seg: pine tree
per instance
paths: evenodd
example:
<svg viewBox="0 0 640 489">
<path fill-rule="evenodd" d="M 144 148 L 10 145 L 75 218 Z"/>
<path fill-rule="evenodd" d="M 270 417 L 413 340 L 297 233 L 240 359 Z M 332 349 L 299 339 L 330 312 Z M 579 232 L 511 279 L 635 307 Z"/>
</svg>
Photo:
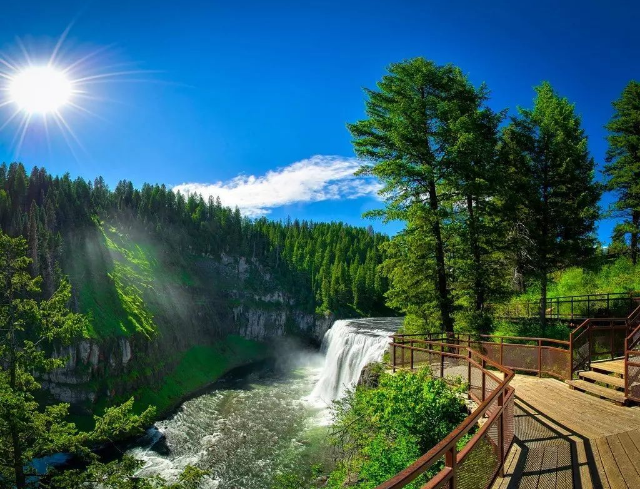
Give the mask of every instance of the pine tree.
<svg viewBox="0 0 640 489">
<path fill-rule="evenodd" d="M 353 135 L 356 154 L 368 162 L 360 168 L 359 174 L 377 176 L 384 184 L 382 191 L 386 201 L 386 209 L 370 214 L 390 220 L 399 218 L 410 223 L 411 218 L 418 218 L 420 223 L 412 227 L 412 233 L 424 233 L 422 241 L 429 244 L 430 250 L 426 251 L 421 243 L 422 265 L 410 272 L 420 274 L 423 281 L 435 277 L 434 297 L 440 316 L 440 323 L 444 331 L 453 331 L 453 302 L 450 289 L 451 277 L 446 262 L 446 248 L 443 228 L 451 221 L 453 206 L 451 191 L 454 186 L 449 179 L 462 132 L 466 131 L 465 124 L 475 116 L 483 95 L 474 88 L 459 69 L 450 65 L 439 66 L 422 58 L 416 58 L 408 61 L 391 65 L 375 90 L 367 90 L 366 112 L 368 118 L 347 126 Z M 415 277 L 390 273 L 391 288 L 404 288 L 404 282 L 412 282 Z M 405 246 L 418 243 L 410 236 L 399 236 L 405 244 L 395 248 L 411 254 L 415 251 Z M 414 257 L 406 256 L 407 260 L 415 261 Z"/>
<path fill-rule="evenodd" d="M 623 222 L 617 226 L 616 232 L 618 236 L 629 235 L 629 249 L 631 259 L 634 265 L 638 262 L 640 223 L 640 83 L 632 80 L 624 89 L 620 98 L 613 102 L 614 114 L 611 120 L 605 127 L 609 132 L 607 138 L 609 145 L 606 157 L 607 164 L 603 171 L 609 178 L 606 189 L 617 193 L 618 199 L 613 205 L 615 216 L 623 218 Z"/>
<path fill-rule="evenodd" d="M 543 325 L 547 322 L 545 313 L 548 281 L 550 273 L 569 264 L 574 265 L 593 254 L 595 247 L 594 228 L 599 214 L 598 203 L 601 193 L 599 185 L 594 181 L 595 163 L 588 150 L 587 140 L 573 104 L 556 94 L 549 83 L 545 82 L 536 88 L 536 95 L 532 109 L 519 109 L 519 116 L 514 118 L 503 133 L 502 154 L 512 168 L 509 173 L 514 177 L 511 196 L 516 207 L 526 214 L 521 220 L 527 228 L 530 248 L 529 265 L 540 284 L 541 294 L 540 320 Z"/>
</svg>

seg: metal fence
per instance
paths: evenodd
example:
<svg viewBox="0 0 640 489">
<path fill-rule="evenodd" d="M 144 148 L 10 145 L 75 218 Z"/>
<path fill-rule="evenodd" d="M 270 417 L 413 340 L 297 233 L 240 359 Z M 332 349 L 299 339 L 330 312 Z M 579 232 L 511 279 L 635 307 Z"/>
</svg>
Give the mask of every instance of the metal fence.
<svg viewBox="0 0 640 489">
<path fill-rule="evenodd" d="M 484 489 L 490 487 L 497 476 L 502 474 L 505 457 L 514 439 L 514 390 L 509 385 L 514 373 L 467 345 L 417 339 L 406 339 L 395 335 L 390 346 L 392 369 L 414 369 L 429 365 L 435 378 L 461 378 L 466 381 L 469 396 L 478 406 L 459 426 L 437 445 L 411 465 L 391 479 L 379 485 L 376 489 L 397 489 L 405 487 L 418 478 L 427 479 L 421 488 L 439 488 Z M 469 434 L 471 439 L 458 451 L 459 442 Z"/>
<path fill-rule="evenodd" d="M 571 370 L 570 342 L 566 341 L 544 338 L 471 334 L 451 333 L 437 333 L 424 335 L 395 335 L 393 341 L 412 344 L 422 340 L 433 341 L 438 341 L 444 344 L 464 345 L 480 353 L 496 363 L 511 370 L 535 373 L 540 376 L 547 375 L 563 380 L 570 378 Z"/>
<path fill-rule="evenodd" d="M 635 325 L 635 329 L 625 338 L 625 397 L 636 402 L 640 402 L 640 306 L 629 318 L 629 325 Z"/>
<path fill-rule="evenodd" d="M 495 316 L 513 318 L 530 318 L 539 316 L 542 307 L 547 318 L 564 319 L 602 317 L 626 317 L 637 305 L 640 292 L 624 292 L 620 293 L 609 293 L 553 297 L 555 298 L 547 298 L 543 306 L 542 300 L 534 301 L 520 301 L 503 304 L 495 304 L 489 306 Z"/>
<path fill-rule="evenodd" d="M 625 341 L 629 333 L 630 325 L 628 318 L 603 318 L 599 319 L 587 319 L 573 330 L 570 335 L 571 365 L 571 378 L 579 371 L 590 369 L 592 361 L 619 358 L 624 357 L 626 349 Z"/>
</svg>

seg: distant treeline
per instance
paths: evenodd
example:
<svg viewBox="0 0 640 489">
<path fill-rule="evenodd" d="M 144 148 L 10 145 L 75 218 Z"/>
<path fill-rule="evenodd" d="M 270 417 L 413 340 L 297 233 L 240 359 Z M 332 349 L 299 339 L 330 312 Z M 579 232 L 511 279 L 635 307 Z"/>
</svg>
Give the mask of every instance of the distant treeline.
<svg viewBox="0 0 640 489">
<path fill-rule="evenodd" d="M 29 256 L 33 260 L 32 273 L 43 275 L 45 292 L 52 292 L 61 278 L 60 259 L 67 244 L 64 239 L 85 227 L 95 225 L 95 219 L 114 219 L 131 226 L 145 227 L 166 245 L 169 252 L 184 252 L 217 256 L 223 253 L 237 258 L 244 257 L 264 266 L 310 311 L 369 315 L 388 311 L 384 305 L 386 282 L 376 271 L 383 259 L 378 245 L 388 241 L 387 237 L 371 230 L 338 223 L 318 223 L 294 220 L 283 222 L 262 218 L 255 220 L 244 218 L 239 210 L 223 206 L 219 198 L 205 200 L 199 195 L 184 195 L 161 185 L 144 184 L 139 190 L 129 181 L 121 180 L 112 191 L 101 176 L 91 182 L 81 178 L 71 179 L 69 175 L 52 176 L 43 168 L 34 167 L 28 175 L 21 162 L 0 165 L 0 229 L 12 236 L 21 235 L 27 237 Z"/>
</svg>

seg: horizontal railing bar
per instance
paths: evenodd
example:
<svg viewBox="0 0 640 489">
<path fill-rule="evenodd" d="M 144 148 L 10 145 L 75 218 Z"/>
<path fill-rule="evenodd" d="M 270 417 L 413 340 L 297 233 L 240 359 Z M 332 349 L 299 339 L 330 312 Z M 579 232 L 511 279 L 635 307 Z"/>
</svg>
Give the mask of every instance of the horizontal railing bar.
<svg viewBox="0 0 640 489">
<path fill-rule="evenodd" d="M 425 340 L 416 339 L 410 341 L 432 346 L 436 346 L 459 351 L 465 350 L 465 355 L 443 351 L 421 348 L 401 343 L 392 342 L 390 347 L 405 349 L 412 351 L 420 351 L 445 357 L 464 360 L 467 364 L 479 368 L 484 375 L 489 377 L 499 384 L 486 396 L 483 402 L 450 433 L 434 447 L 408 467 L 389 480 L 379 485 L 376 489 L 398 489 L 405 486 L 430 468 L 448 452 L 455 449 L 457 442 L 471 430 L 486 413 L 501 393 L 508 399 L 508 394 L 512 389 L 509 384 L 514 375 L 513 371 L 495 362 L 478 352 L 465 345 L 448 344 Z M 453 468 L 445 467 L 424 486 L 429 488 L 438 487 L 445 482 L 453 475 Z M 504 375 L 504 379 L 500 379 L 486 368 L 487 363 L 501 371 Z M 397 358 L 394 353 L 394 367 L 397 367 Z M 476 397 L 471 391 L 471 384 L 469 392 L 470 397 Z M 482 364 L 475 360 L 480 359 Z M 496 412 L 502 412 L 503 408 Z"/>
</svg>

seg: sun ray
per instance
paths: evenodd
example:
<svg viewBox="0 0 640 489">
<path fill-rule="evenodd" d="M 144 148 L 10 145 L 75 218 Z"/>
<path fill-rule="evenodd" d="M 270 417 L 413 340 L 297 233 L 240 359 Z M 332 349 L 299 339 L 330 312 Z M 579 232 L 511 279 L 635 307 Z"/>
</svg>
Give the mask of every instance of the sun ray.
<svg viewBox="0 0 640 489">
<path fill-rule="evenodd" d="M 62 46 L 62 45 L 69 33 L 75 22 L 75 20 L 68 25 L 61 35 L 56 44 L 49 59 L 48 66 L 53 66 L 57 55 Z"/>
<path fill-rule="evenodd" d="M 87 76 L 82 78 L 78 78 L 74 79 L 74 83 L 79 84 L 84 84 L 90 81 L 95 80 L 101 79 L 114 78 L 120 76 L 124 76 L 140 74 L 144 74 L 161 73 L 161 71 L 149 70 L 133 70 L 129 71 L 124 71 L 104 73 L 95 75 Z"/>
<path fill-rule="evenodd" d="M 31 59 L 29 55 L 28 51 L 25 46 L 21 39 L 18 37 L 16 37 L 16 42 L 20 48 L 23 54 L 28 66 L 32 65 Z"/>
<path fill-rule="evenodd" d="M 109 49 L 115 45 L 111 44 L 112 45 L 105 46 L 96 50 L 81 58 L 77 60 L 63 69 L 62 72 L 66 74 L 72 71 L 75 67 L 80 66 L 85 62 L 101 53 Z"/>
<path fill-rule="evenodd" d="M 72 102 L 68 102 L 68 106 L 78 111 L 98 119 L 104 122 L 109 122 L 105 118 L 86 108 Z"/>
<path fill-rule="evenodd" d="M 16 134 L 16 137 L 19 133 L 20 136 L 14 152 L 16 158 L 18 158 L 20 154 L 24 140 L 32 115 L 29 113 L 25 113 L 23 120 L 20 125 Z M 12 146 L 14 145 L 15 139 L 15 135 L 12 142 Z"/>
<path fill-rule="evenodd" d="M 0 131 L 1 131 L 13 121 L 22 111 L 21 109 L 17 109 L 4 123 L 1 127 L 0 125 Z"/>
<path fill-rule="evenodd" d="M 53 114 L 56 119 L 57 120 L 62 124 L 63 124 L 67 131 L 70 136 L 71 136 L 78 146 L 80 148 L 86 153 L 86 151 L 84 147 L 74 132 L 64 118 L 58 111 L 54 111 Z"/>
<path fill-rule="evenodd" d="M 58 118 L 57 114 L 54 113 L 53 116 L 54 120 L 58 126 L 62 135 L 66 142 L 69 149 L 77 162 L 81 161 L 80 160 L 72 145 L 67 136 L 65 129 Z"/>
</svg>

